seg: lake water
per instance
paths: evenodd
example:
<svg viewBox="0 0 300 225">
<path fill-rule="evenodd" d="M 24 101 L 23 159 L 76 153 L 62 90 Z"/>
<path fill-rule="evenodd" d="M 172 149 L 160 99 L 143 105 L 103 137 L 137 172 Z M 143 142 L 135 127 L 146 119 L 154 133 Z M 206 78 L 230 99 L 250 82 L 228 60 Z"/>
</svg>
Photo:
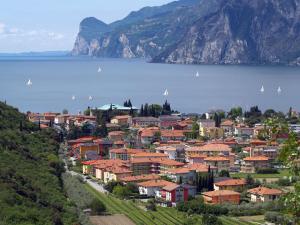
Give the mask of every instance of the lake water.
<svg viewBox="0 0 300 225">
<path fill-rule="evenodd" d="M 153 64 L 140 60 L 107 59 L 74 58 L 62 57 L 58 58 L 0 57 L 0 100 L 4 100 L 24 112 L 28 110 L 36 112 L 55 111 L 61 112 L 64 108 L 74 113 L 89 106 L 93 107 L 111 103 L 123 104 L 125 100 L 130 98 L 133 104 L 139 108 L 142 103 L 163 103 L 166 99 L 170 102 L 172 107 L 182 112 L 202 112 L 212 109 L 228 109 L 234 106 L 241 106 L 245 109 L 257 104 L 262 109 L 272 108 L 286 112 L 290 106 L 300 111 L 300 68 L 295 67 L 249 66 L 183 65 Z M 25 84 L 29 78 L 33 84 L 30 88 Z M 163 96 L 164 89 L 168 89 L 169 96 Z M 278 96 L 277 89 L 279 85 L 283 92 Z M 261 94 L 260 89 L 263 84 L 265 92 Z M 102 73 L 97 72 L 99 65 L 102 69 Z M 93 96 L 93 101 L 88 100 L 89 95 Z M 194 76 L 198 70 L 199 77 Z M 77 100 L 71 99 L 74 94 Z"/>
</svg>

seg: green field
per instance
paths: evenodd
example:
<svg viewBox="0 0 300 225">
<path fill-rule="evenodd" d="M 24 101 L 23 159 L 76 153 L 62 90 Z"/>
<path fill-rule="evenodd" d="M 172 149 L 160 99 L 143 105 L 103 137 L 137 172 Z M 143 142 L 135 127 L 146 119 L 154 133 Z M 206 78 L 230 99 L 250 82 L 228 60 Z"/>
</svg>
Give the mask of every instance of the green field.
<svg viewBox="0 0 300 225">
<path fill-rule="evenodd" d="M 150 211 L 146 211 L 139 207 L 137 203 L 129 200 L 127 201 L 118 199 L 110 195 L 106 195 L 98 192 L 88 185 L 86 185 L 86 188 L 104 203 L 110 213 L 115 214 L 123 214 L 130 218 L 135 224 L 142 225 L 182 225 L 184 220 L 184 214 L 179 212 L 173 208 L 168 208 L 158 207 L 156 212 Z"/>
<path fill-rule="evenodd" d="M 281 171 L 277 174 L 249 174 L 254 178 L 263 178 L 261 179 L 266 178 L 281 178 L 286 176 L 290 176 L 289 172 L 287 171 L 289 170 L 279 170 Z M 246 178 L 248 174 L 246 173 L 231 173 L 230 176 L 234 178 Z"/>
<path fill-rule="evenodd" d="M 146 211 L 142 209 L 142 206 L 137 203 L 130 200 L 121 200 L 116 198 L 111 195 L 107 195 L 100 193 L 95 190 L 90 186 L 86 184 L 85 187 L 93 194 L 104 203 L 110 213 L 115 214 L 123 214 L 130 218 L 135 224 L 140 225 L 182 225 L 185 220 L 187 216 L 185 213 L 179 212 L 174 208 L 157 207 L 157 211 Z M 224 225 L 252 225 L 257 224 L 255 225 L 261 224 L 253 220 L 241 218 L 235 218 L 223 216 L 220 218 Z M 198 216 L 200 220 L 200 222 L 202 217 Z"/>
</svg>

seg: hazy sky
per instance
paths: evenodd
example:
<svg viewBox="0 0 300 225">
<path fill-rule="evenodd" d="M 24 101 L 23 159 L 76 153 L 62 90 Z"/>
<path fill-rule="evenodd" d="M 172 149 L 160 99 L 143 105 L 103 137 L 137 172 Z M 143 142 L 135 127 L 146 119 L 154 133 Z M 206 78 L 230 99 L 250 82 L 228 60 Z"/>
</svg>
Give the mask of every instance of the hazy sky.
<svg viewBox="0 0 300 225">
<path fill-rule="evenodd" d="M 86 17 L 93 16 L 107 23 L 123 18 L 130 12 L 141 8 L 145 6 L 151 6 L 160 5 L 173 1 L 171 0 L 1 0 L 0 17 L 0 52 L 44 51 L 49 50 L 69 50 L 73 47 L 74 40 L 78 31 L 78 27 L 81 20 Z"/>
</svg>

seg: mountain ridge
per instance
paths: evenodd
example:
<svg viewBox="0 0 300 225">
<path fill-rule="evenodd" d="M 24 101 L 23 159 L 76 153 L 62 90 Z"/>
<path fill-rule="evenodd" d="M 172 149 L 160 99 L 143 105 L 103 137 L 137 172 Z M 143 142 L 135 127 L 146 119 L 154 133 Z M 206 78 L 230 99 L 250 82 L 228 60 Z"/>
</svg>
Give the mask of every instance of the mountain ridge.
<svg viewBox="0 0 300 225">
<path fill-rule="evenodd" d="M 168 63 L 199 64 L 271 64 L 300 65 L 300 0 L 232 0 L 228 1 L 222 0 L 183 0 L 156 7 L 146 7 L 138 11 L 131 13 L 123 19 L 110 24 L 105 24 L 99 20 L 94 20 L 86 26 L 81 26 L 72 51 L 72 55 L 87 55 L 99 57 L 138 58 L 148 58 L 151 62 Z M 86 34 L 81 32 L 85 29 Z"/>
</svg>

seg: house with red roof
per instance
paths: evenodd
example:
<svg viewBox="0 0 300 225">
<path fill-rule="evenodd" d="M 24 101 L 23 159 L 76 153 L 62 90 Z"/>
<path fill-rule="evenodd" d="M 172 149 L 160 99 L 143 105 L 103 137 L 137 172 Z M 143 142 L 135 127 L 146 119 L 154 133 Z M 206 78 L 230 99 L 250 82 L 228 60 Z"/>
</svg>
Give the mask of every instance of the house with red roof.
<svg viewBox="0 0 300 225">
<path fill-rule="evenodd" d="M 214 190 L 216 191 L 203 192 L 202 194 L 205 203 L 214 204 L 230 203 L 235 204 L 239 204 L 240 202 L 240 193 L 230 190 Z"/>
<path fill-rule="evenodd" d="M 229 171 L 230 167 L 230 159 L 226 157 L 216 156 L 212 156 L 204 159 L 204 163 L 209 166 L 215 167 L 217 168 L 217 172 L 219 172 L 223 170 Z"/>
<path fill-rule="evenodd" d="M 227 179 L 222 181 L 216 182 L 214 184 L 214 190 L 230 190 L 240 192 L 243 190 L 246 185 L 246 180 L 244 179 Z"/>
<path fill-rule="evenodd" d="M 268 202 L 276 200 L 284 193 L 281 190 L 277 189 L 273 189 L 265 187 L 256 187 L 258 188 L 249 189 L 248 192 L 250 194 L 250 198 L 252 202 Z"/>
<path fill-rule="evenodd" d="M 166 176 L 172 180 L 173 182 L 181 184 L 182 183 L 194 185 L 196 181 L 196 170 L 186 167 L 182 167 L 180 168 L 170 169 L 162 172 L 164 173 L 161 173 Z"/>
<path fill-rule="evenodd" d="M 181 185 L 171 182 L 163 180 L 152 180 L 143 182 L 137 184 L 139 189 L 140 195 L 145 195 L 149 197 L 153 196 L 159 201 L 161 200 L 163 204 L 168 205 L 169 202 L 170 204 L 171 205 L 176 205 L 177 202 L 183 201 L 187 201 L 189 196 L 195 196 L 195 189 L 196 187 L 188 185 Z"/>
<path fill-rule="evenodd" d="M 116 116 L 112 118 L 110 122 L 112 123 L 110 124 L 117 124 L 121 126 L 130 126 L 132 122 L 132 117 L 129 115 L 119 115 L 121 116 Z"/>
<path fill-rule="evenodd" d="M 241 172 L 244 173 L 255 173 L 258 168 L 270 168 L 270 165 L 269 158 L 264 156 L 253 156 L 251 157 L 247 157 L 243 159 L 243 163 L 241 167 Z"/>
</svg>

